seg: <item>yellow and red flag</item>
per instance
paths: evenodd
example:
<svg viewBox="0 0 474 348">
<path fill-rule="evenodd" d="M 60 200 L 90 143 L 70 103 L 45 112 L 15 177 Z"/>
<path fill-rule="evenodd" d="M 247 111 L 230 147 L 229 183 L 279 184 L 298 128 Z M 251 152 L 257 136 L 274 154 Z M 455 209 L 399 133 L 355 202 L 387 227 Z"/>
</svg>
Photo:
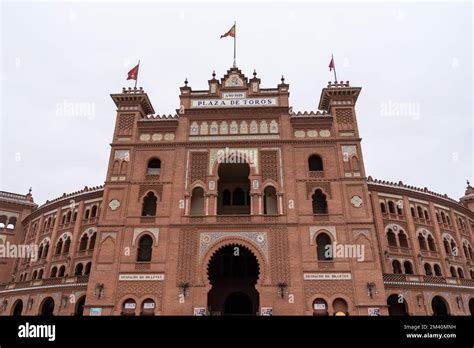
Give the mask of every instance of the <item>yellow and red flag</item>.
<svg viewBox="0 0 474 348">
<path fill-rule="evenodd" d="M 229 31 L 228 31 L 224 34 L 220 36 L 220 38 L 224 38 L 225 37 L 230 36 L 235 38 L 236 30 L 236 25 L 234 24 Z"/>
</svg>

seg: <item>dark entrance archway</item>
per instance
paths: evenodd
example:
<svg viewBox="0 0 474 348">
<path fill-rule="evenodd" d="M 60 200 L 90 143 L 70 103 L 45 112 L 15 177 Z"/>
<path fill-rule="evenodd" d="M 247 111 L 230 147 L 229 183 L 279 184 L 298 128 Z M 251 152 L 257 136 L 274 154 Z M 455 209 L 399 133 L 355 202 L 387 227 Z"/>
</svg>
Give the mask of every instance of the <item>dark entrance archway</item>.
<svg viewBox="0 0 474 348">
<path fill-rule="evenodd" d="M 13 308 L 12 315 L 15 316 L 20 316 L 22 315 L 23 307 L 23 301 L 18 299 Z"/>
<path fill-rule="evenodd" d="M 432 300 L 432 305 L 433 315 L 436 316 L 448 316 L 449 314 L 447 305 L 444 299 L 440 296 L 435 296 Z"/>
<path fill-rule="evenodd" d="M 257 258 L 247 247 L 237 244 L 233 244 L 221 248 L 213 255 L 209 262 L 208 269 L 208 277 L 212 286 L 208 294 L 208 305 L 211 315 L 255 315 L 259 307 L 259 294 L 255 286 L 259 277 L 259 266 Z"/>
<path fill-rule="evenodd" d="M 231 315 L 253 315 L 253 308 L 252 299 L 246 293 L 240 292 L 234 292 L 227 297 L 225 301 L 224 308 L 224 314 L 226 315 L 230 314 Z"/>
<path fill-rule="evenodd" d="M 391 316 L 408 316 L 408 312 L 407 305 L 404 299 L 400 297 L 401 296 L 397 294 L 393 294 L 388 297 L 387 302 L 389 314 Z"/>
<path fill-rule="evenodd" d="M 86 296 L 82 296 L 77 303 L 75 308 L 75 312 L 74 315 L 77 316 L 83 316 L 84 311 L 84 307 L 86 298 Z"/>
<path fill-rule="evenodd" d="M 54 301 L 51 297 L 47 297 L 43 302 L 41 306 L 40 313 L 41 316 L 53 316 L 54 308 L 55 306 Z"/>
<path fill-rule="evenodd" d="M 468 303 L 469 309 L 471 316 L 474 316 L 474 298 L 471 298 L 469 301 L 469 305 Z"/>
</svg>

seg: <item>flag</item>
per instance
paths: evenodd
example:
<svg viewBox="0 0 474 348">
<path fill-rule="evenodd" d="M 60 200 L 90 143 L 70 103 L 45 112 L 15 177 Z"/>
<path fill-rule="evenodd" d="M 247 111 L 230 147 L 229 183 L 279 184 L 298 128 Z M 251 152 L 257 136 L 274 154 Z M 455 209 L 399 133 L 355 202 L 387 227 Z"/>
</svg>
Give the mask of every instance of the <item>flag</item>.
<svg viewBox="0 0 474 348">
<path fill-rule="evenodd" d="M 236 29 L 235 24 L 234 24 L 229 31 L 224 34 L 220 36 L 220 38 L 224 38 L 225 37 L 230 36 L 235 38 Z"/>
<path fill-rule="evenodd" d="M 333 57 L 332 56 L 330 63 L 329 64 L 329 68 L 331 72 L 334 68 L 335 70 L 335 66 Z"/>
<path fill-rule="evenodd" d="M 139 64 L 137 64 L 134 68 L 129 71 L 128 74 L 127 80 L 137 80 L 139 68 Z"/>
</svg>

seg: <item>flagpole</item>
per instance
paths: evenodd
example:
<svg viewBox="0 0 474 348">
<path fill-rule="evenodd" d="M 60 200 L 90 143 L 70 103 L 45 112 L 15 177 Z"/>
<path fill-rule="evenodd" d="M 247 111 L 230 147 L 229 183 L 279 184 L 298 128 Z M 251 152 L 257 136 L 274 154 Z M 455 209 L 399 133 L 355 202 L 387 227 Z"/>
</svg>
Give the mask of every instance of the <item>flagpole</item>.
<svg viewBox="0 0 474 348">
<path fill-rule="evenodd" d="M 136 76 L 134 89 L 138 88 L 137 87 L 138 75 L 139 70 L 140 60 L 138 62 L 137 76 Z"/>
<path fill-rule="evenodd" d="M 333 66 L 334 72 L 335 82 L 337 82 L 337 77 L 336 73 L 335 62 L 333 57 L 333 53 L 332 56 L 333 65 L 335 66 Z"/>
<path fill-rule="evenodd" d="M 237 33 L 236 28 L 236 21 L 234 21 L 234 58 L 233 67 L 235 68 L 237 67 L 236 60 L 236 31 Z"/>
</svg>

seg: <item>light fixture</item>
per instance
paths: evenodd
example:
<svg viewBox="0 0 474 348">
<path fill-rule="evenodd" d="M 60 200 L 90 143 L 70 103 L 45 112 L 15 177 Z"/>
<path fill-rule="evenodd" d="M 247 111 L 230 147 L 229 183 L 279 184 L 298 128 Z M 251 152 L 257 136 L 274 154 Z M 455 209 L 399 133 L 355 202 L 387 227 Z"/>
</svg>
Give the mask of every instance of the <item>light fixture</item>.
<svg viewBox="0 0 474 348">
<path fill-rule="evenodd" d="M 62 298 L 62 304 L 65 309 L 67 306 L 69 297 L 67 295 L 63 295 Z"/>
<path fill-rule="evenodd" d="M 462 309 L 463 307 L 463 301 L 461 296 L 457 296 L 456 298 L 456 302 L 458 306 L 459 309 Z"/>
<path fill-rule="evenodd" d="M 27 303 L 27 309 L 30 310 L 32 309 L 33 302 L 33 298 L 31 297 L 29 297 Z"/>
<path fill-rule="evenodd" d="M 103 297 L 104 295 L 105 290 L 104 289 L 105 287 L 103 283 L 97 283 L 94 289 L 93 294 L 94 298 L 98 298 L 99 299 Z"/>
<path fill-rule="evenodd" d="M 424 306 L 424 299 L 423 295 L 419 294 L 419 296 L 418 294 L 416 298 L 417 304 L 420 308 L 423 304 Z"/>
<path fill-rule="evenodd" d="M 189 283 L 185 282 L 181 282 L 178 286 L 180 290 L 179 294 L 185 297 L 189 297 L 188 296 Z"/>
<path fill-rule="evenodd" d="M 367 285 L 368 296 L 371 298 L 373 298 L 374 294 L 376 294 L 376 286 L 374 282 L 368 282 Z"/>
<path fill-rule="evenodd" d="M 281 299 L 283 299 L 287 293 L 288 286 L 286 282 L 281 282 L 277 284 L 278 288 L 278 294 Z"/>
</svg>

